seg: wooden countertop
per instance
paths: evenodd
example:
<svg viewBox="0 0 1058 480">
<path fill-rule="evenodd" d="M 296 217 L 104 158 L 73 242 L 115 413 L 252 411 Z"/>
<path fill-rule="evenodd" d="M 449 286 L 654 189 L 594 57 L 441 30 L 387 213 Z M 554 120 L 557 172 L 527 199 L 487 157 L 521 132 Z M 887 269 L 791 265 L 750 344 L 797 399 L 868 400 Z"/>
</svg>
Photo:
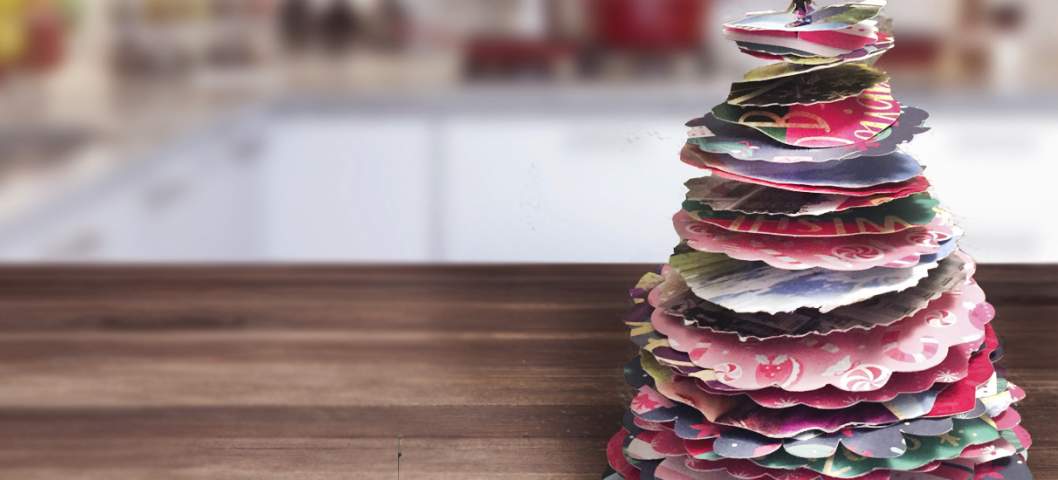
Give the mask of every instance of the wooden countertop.
<svg viewBox="0 0 1058 480">
<path fill-rule="evenodd" d="M 185 478 L 398 479 L 444 478 L 597 479 L 604 468 L 604 440 L 617 428 L 627 394 L 620 368 L 634 352 L 617 317 L 627 308 L 625 292 L 648 266 L 617 266 L 377 267 L 5 267 L 0 272 L 0 478 L 154 479 Z M 995 324 L 1006 345 L 1010 377 L 1030 393 L 1021 410 L 1037 441 L 1030 459 L 1038 479 L 1058 478 L 1058 426 L 1050 419 L 1058 413 L 1058 377 L 1051 366 L 1058 361 L 1058 267 L 985 266 L 978 277 L 1000 312 Z"/>
</svg>

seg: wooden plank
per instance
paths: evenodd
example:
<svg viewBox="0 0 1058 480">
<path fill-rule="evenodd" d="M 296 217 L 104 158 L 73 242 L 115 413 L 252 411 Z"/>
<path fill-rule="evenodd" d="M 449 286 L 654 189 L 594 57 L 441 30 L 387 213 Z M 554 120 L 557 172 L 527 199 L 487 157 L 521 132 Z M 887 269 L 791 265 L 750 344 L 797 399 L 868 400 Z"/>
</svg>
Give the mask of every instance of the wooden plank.
<svg viewBox="0 0 1058 480">
<path fill-rule="evenodd" d="M 621 379 L 621 366 L 634 353 L 619 319 L 626 307 L 625 292 L 648 265 L 579 265 L 571 266 L 371 267 L 0 267 L 0 406 L 0 478 L 397 478 L 397 439 L 401 438 L 401 478 L 487 478 L 548 479 L 598 478 L 606 437 L 615 429 L 629 394 Z M 1031 460 L 1039 478 L 1058 478 L 1058 427 L 1048 421 L 1058 411 L 1058 378 L 1054 373 L 1058 330 L 1049 322 L 1058 312 L 1058 267 L 985 266 L 979 277 L 999 311 L 995 326 L 1006 343 L 1009 377 L 1030 392 L 1022 410 L 1038 441 Z"/>
<path fill-rule="evenodd" d="M 359 478 L 397 479 L 397 443 L 396 439 L 300 438 L 172 438 L 160 437 L 136 438 L 75 435 L 48 439 L 29 439 L 4 445 L 0 452 L 3 478 L 109 480 L 118 478 L 141 479 L 188 479 L 195 478 L 256 480 L 270 478 L 312 479 Z"/>
</svg>

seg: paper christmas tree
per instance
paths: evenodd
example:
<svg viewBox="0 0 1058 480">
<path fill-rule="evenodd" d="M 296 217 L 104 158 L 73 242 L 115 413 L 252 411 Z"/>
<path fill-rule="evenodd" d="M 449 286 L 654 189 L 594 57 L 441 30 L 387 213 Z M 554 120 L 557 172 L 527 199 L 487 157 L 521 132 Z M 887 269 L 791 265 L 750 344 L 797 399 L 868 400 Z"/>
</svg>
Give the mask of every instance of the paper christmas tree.
<svg viewBox="0 0 1058 480">
<path fill-rule="evenodd" d="M 774 62 L 752 71 L 733 85 L 727 101 L 687 125 L 692 128 L 680 160 L 703 170 L 706 176 L 688 181 L 689 194 L 673 223 L 682 240 L 666 266 L 643 277 L 631 293 L 635 306 L 625 319 L 640 354 L 625 369 L 635 394 L 621 428 L 608 445 L 609 479 L 902 479 L 927 480 L 1030 479 L 1025 457 L 1032 441 L 1013 406 L 1025 396 L 995 364 L 1002 353 L 991 325 L 995 312 L 974 280 L 975 263 L 957 247 L 962 232 L 931 194 L 921 164 L 899 148 L 925 130 L 926 112 L 899 103 L 875 61 L 895 45 L 882 11 L 884 0 L 815 7 L 798 1 L 789 11 L 754 13 L 724 26 L 725 35 L 747 54 Z"/>
</svg>

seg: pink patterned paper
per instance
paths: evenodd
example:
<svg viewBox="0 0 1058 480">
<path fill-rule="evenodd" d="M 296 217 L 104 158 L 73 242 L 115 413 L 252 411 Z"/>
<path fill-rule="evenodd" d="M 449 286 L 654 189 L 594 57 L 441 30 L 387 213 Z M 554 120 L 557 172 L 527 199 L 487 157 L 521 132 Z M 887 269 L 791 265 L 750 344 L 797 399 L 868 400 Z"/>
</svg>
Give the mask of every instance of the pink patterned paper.
<svg viewBox="0 0 1058 480">
<path fill-rule="evenodd" d="M 841 237 L 790 237 L 732 231 L 696 219 L 682 209 L 673 219 L 678 234 L 690 247 L 700 251 L 725 254 L 732 258 L 748 261 L 763 261 L 776 268 L 787 270 L 805 270 L 813 268 L 846 271 L 861 271 L 878 267 L 895 268 L 908 268 L 919 264 L 923 256 L 935 254 L 941 249 L 941 243 L 951 239 L 954 234 L 945 217 L 940 215 L 930 225 L 890 234 Z"/>
<path fill-rule="evenodd" d="M 658 460 L 670 457 L 677 457 L 687 455 L 684 446 L 684 441 L 668 430 L 661 431 L 645 431 L 635 434 L 633 440 L 625 450 L 629 458 L 637 460 Z"/>
<path fill-rule="evenodd" d="M 903 107 L 894 99 L 889 83 L 880 83 L 856 97 L 836 102 L 808 105 L 793 105 L 785 107 L 752 107 L 740 108 L 725 104 L 714 109 L 713 113 L 720 119 L 758 129 L 772 138 L 788 145 L 805 148 L 826 148 L 862 144 L 870 141 L 898 121 Z"/>
<path fill-rule="evenodd" d="M 737 335 L 715 333 L 683 325 L 683 320 L 656 309 L 650 320 L 656 330 L 667 337 L 673 349 L 688 353 L 694 365 L 716 371 L 719 382 L 739 390 L 758 390 L 770 387 L 796 392 L 813 391 L 832 385 L 847 392 L 866 392 L 883 389 L 894 372 L 911 372 L 927 370 L 941 363 L 948 355 L 949 347 L 983 340 L 986 325 L 994 318 L 994 309 L 986 302 L 983 290 L 975 283 L 970 282 L 946 293 L 915 315 L 890 326 L 867 331 L 855 331 L 794 339 L 753 340 L 741 342 Z"/>
<path fill-rule="evenodd" d="M 998 340 L 989 325 L 987 329 L 985 347 L 979 353 L 973 354 L 980 344 L 976 342 L 956 346 L 950 350 L 946 359 L 935 367 L 919 372 L 902 372 L 893 374 L 884 388 L 870 392 L 849 393 L 832 386 L 808 392 L 789 392 L 776 388 L 745 392 L 728 392 L 733 395 L 745 393 L 756 403 L 767 408 L 780 409 L 802 404 L 817 409 L 840 410 L 865 402 L 880 403 L 891 401 L 901 394 L 922 393 L 938 383 L 953 383 L 938 399 L 931 417 L 936 416 L 938 405 L 944 405 L 945 410 L 959 410 L 966 406 L 958 401 L 966 391 L 965 386 L 971 399 L 975 399 L 974 391 L 976 387 L 988 381 L 996 371 L 988 356 L 998 347 Z M 706 392 L 721 393 L 706 387 Z"/>
<path fill-rule="evenodd" d="M 612 436 L 607 444 L 606 451 L 609 465 L 626 480 L 639 480 L 640 476 L 639 470 L 630 464 L 623 451 L 623 445 L 625 438 L 629 435 L 628 431 L 622 428 Z"/>
<path fill-rule="evenodd" d="M 841 30 L 807 31 L 791 31 L 752 29 L 729 26 L 725 26 L 724 34 L 728 39 L 762 45 L 777 45 L 805 51 L 818 50 L 822 49 L 824 54 L 841 54 L 856 50 L 875 43 L 879 40 L 879 33 L 875 24 L 868 22 L 864 22 L 848 26 Z"/>
</svg>

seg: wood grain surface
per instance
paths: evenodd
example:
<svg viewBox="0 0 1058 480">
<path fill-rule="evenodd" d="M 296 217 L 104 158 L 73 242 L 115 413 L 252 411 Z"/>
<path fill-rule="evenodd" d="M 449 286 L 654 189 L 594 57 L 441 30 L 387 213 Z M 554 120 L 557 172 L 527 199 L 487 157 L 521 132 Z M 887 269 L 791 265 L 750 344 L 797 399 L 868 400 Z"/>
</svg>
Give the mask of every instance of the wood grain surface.
<svg viewBox="0 0 1058 480">
<path fill-rule="evenodd" d="M 628 396 L 620 368 L 634 353 L 618 317 L 627 307 L 625 292 L 648 267 L 632 265 L 577 266 L 353 267 L 6 267 L 0 274 L 0 479 L 333 479 L 596 479 L 604 468 L 604 441 L 616 428 Z M 1058 267 L 985 266 L 978 275 L 1000 313 L 995 324 L 1006 345 L 1011 378 L 1030 392 L 1022 411 L 1037 440 L 1031 460 L 1038 479 L 1058 479 L 1058 426 L 1050 421 L 1058 411 L 1058 327 Z"/>
</svg>

